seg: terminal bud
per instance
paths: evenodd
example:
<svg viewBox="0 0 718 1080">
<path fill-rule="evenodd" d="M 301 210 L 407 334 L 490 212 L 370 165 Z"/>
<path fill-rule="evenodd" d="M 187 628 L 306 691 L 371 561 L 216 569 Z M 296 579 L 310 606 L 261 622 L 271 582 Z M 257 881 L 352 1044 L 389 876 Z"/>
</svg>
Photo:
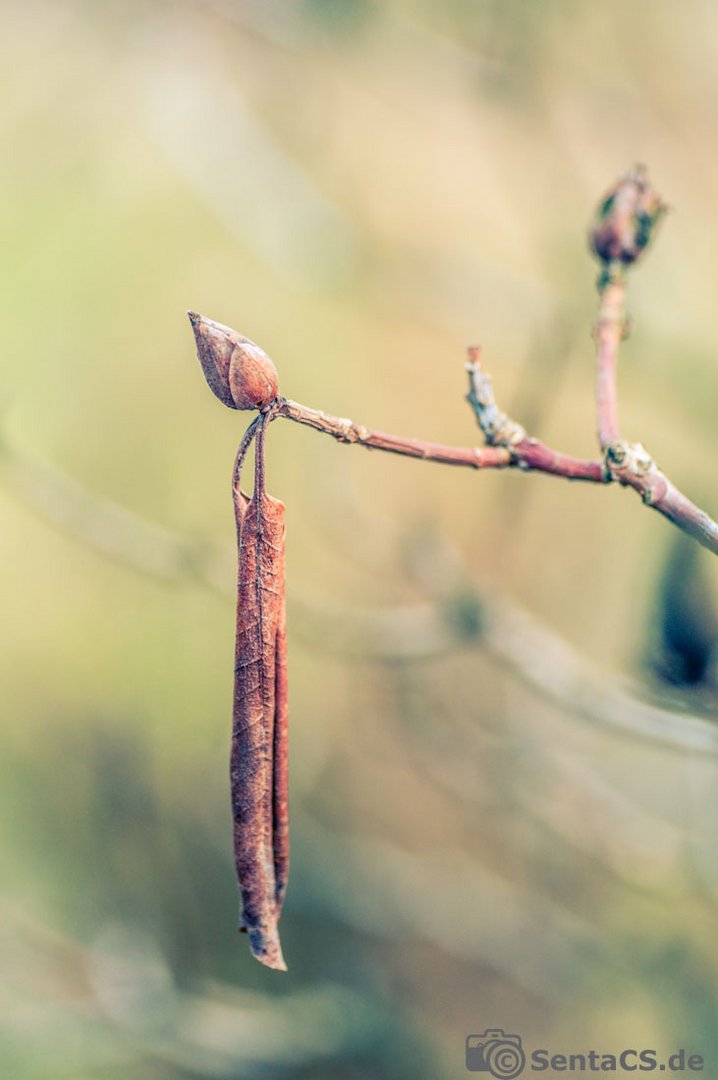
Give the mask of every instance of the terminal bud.
<svg viewBox="0 0 718 1080">
<path fill-rule="evenodd" d="M 605 264 L 620 264 L 627 266 L 635 262 L 651 241 L 657 225 L 669 208 L 650 184 L 645 167 L 638 164 L 623 176 L 604 197 L 597 211 L 589 233 L 590 246 L 595 255 Z"/>
<path fill-rule="evenodd" d="M 257 345 L 230 328 L 194 312 L 188 312 L 195 338 L 198 357 L 208 384 L 217 397 L 228 407 L 240 410 L 265 410 L 278 395 L 278 375 L 273 363 L 266 353 Z"/>
</svg>

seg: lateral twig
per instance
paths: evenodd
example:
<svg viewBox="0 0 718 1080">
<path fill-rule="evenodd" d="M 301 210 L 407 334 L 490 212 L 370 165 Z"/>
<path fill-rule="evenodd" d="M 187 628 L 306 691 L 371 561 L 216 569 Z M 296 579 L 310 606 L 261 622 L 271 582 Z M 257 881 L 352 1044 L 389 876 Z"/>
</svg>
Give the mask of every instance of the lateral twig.
<svg viewBox="0 0 718 1080">
<path fill-rule="evenodd" d="M 598 439 L 603 452 L 619 439 L 617 392 L 617 369 L 618 347 L 628 330 L 625 313 L 625 272 L 621 267 L 615 266 L 599 279 L 600 304 L 598 318 L 594 328 L 594 337 L 596 344 L 596 410 Z"/>
<path fill-rule="evenodd" d="M 341 442 L 361 445 L 369 449 L 374 449 L 435 462 L 479 469 L 516 467 L 526 470 L 538 471 L 571 479 L 605 482 L 604 470 L 600 461 L 585 461 L 553 451 L 538 441 L 525 437 L 518 442 L 498 441 L 482 447 L 460 447 L 428 442 L 424 440 L 395 435 L 370 429 L 349 419 L 344 419 L 308 407 L 286 398 L 280 398 L 276 408 L 276 415 L 313 428 L 329 435 Z"/>
<path fill-rule="evenodd" d="M 495 400 L 490 377 L 480 365 L 480 348 L 472 345 L 468 351 L 468 360 L 466 367 L 469 377 L 469 389 L 467 400 L 471 406 L 488 445 L 495 448 L 505 448 L 511 455 L 511 463 L 523 471 L 539 471 L 569 479 L 605 483 L 609 481 L 601 462 L 581 459 L 552 449 L 536 438 L 529 437 L 523 427 L 500 410 Z"/>
<path fill-rule="evenodd" d="M 675 487 L 640 443 L 628 442 L 622 437 L 618 420 L 618 400 L 617 379 L 619 346 L 626 335 L 626 276 L 628 271 L 642 256 L 667 208 L 650 184 L 644 166 L 635 166 L 607 193 L 598 210 L 590 232 L 590 246 L 602 265 L 597 284 L 600 299 L 598 317 L 594 330 L 596 346 L 596 406 L 598 438 L 604 457 L 604 467 L 607 478 L 633 488 L 647 505 L 658 511 L 712 552 L 718 554 L 718 524 Z"/>
<path fill-rule="evenodd" d="M 276 415 L 313 428 L 331 436 L 340 442 L 360 445 L 368 448 L 434 462 L 478 469 L 485 468 L 507 468 L 513 464 L 511 455 L 505 448 L 483 447 L 462 447 L 434 443 L 419 439 L 395 435 L 371 429 L 346 418 L 341 418 L 303 405 L 295 401 L 283 397 L 278 400 Z"/>
</svg>

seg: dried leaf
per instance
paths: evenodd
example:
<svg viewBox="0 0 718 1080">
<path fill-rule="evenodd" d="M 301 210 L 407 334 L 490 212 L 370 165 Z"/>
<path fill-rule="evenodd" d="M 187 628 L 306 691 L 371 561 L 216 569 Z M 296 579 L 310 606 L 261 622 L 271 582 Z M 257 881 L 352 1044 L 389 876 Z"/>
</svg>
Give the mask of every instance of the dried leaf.
<svg viewBox="0 0 718 1080">
<path fill-rule="evenodd" d="M 286 625 L 284 571 L 284 504 L 266 494 L 264 483 L 264 440 L 267 418 L 260 419 L 256 453 L 255 489 L 251 501 L 239 488 L 239 473 L 251 436 L 243 441 L 235 471 L 234 493 L 239 559 L 235 679 L 231 764 L 230 770 L 233 814 L 235 863 L 242 908 L 240 929 L 247 932 L 252 953 L 259 961 L 273 968 L 286 969 L 277 928 L 286 885 L 288 865 Z"/>
<path fill-rule="evenodd" d="M 288 701 L 287 678 L 286 612 L 283 592 L 276 644 L 274 749 L 273 774 L 273 846 L 276 886 L 277 915 L 281 914 L 287 884 L 289 864 L 288 778 Z"/>
</svg>

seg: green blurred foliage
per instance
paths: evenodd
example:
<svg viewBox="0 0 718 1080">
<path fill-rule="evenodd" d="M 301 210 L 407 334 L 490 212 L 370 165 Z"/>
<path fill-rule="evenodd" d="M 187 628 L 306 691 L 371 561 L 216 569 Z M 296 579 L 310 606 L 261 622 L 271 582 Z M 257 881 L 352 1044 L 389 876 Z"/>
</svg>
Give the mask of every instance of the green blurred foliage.
<svg viewBox="0 0 718 1080">
<path fill-rule="evenodd" d="M 314 433 L 275 423 L 269 442 L 270 489 L 288 503 L 293 869 L 282 928 L 290 975 L 262 971 L 237 935 L 226 782 L 233 632 L 230 470 L 243 419 L 221 409 L 203 383 L 184 310 L 197 309 L 256 339 L 274 357 L 286 395 L 378 428 L 466 445 L 478 440 L 464 401 L 464 344 L 481 339 L 500 401 L 550 443 L 586 456 L 593 452 L 591 340 L 594 272 L 584 231 L 598 197 L 633 160 L 644 160 L 674 210 L 629 288 L 635 327 L 621 359 L 621 419 L 628 437 L 641 438 L 679 485 L 717 512 L 709 465 L 717 450 L 715 348 L 718 12 L 705 0 L 647 5 L 524 0 L 359 2 L 228 0 L 109 3 L 4 0 L 0 7 L 0 127 L 6 152 L 0 183 L 2 349 L 0 478 L 3 636 L 2 660 L 0 1072 L 13 1080 L 60 1077 L 172 1080 L 189 1077 L 428 1078 L 464 1076 L 464 1037 L 495 1024 L 557 1049 L 685 1046 L 718 1062 L 716 763 L 588 728 L 526 690 L 482 651 L 473 581 L 507 591 L 612 674 L 637 674 L 669 545 L 669 527 L 625 494 L 518 475 L 474 475 L 342 447 Z M 345 658 L 303 624 L 303 614 L 436 600 L 465 645 L 451 654 L 418 661 Z M 100 541 L 93 528 L 92 500 L 131 512 Z M 447 545 L 460 568 L 441 571 Z M 709 590 L 716 569 L 701 552 Z"/>
</svg>

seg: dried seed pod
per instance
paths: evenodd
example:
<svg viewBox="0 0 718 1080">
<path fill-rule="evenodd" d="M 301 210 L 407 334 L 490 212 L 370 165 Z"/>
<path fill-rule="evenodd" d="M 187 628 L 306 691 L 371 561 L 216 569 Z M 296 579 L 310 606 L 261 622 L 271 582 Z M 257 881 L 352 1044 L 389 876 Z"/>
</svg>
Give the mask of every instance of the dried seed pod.
<svg viewBox="0 0 718 1080">
<path fill-rule="evenodd" d="M 595 255 L 604 263 L 630 265 L 636 261 L 648 245 L 655 231 L 656 226 L 669 208 L 650 184 L 645 167 L 638 165 L 626 173 L 604 197 L 598 208 L 589 233 L 590 246 Z"/>
<path fill-rule="evenodd" d="M 273 362 L 260 347 L 230 328 L 194 312 L 188 312 L 195 337 L 197 353 L 209 386 L 218 398 L 229 407 L 241 410 L 265 410 L 278 395 L 278 377 Z"/>
</svg>

